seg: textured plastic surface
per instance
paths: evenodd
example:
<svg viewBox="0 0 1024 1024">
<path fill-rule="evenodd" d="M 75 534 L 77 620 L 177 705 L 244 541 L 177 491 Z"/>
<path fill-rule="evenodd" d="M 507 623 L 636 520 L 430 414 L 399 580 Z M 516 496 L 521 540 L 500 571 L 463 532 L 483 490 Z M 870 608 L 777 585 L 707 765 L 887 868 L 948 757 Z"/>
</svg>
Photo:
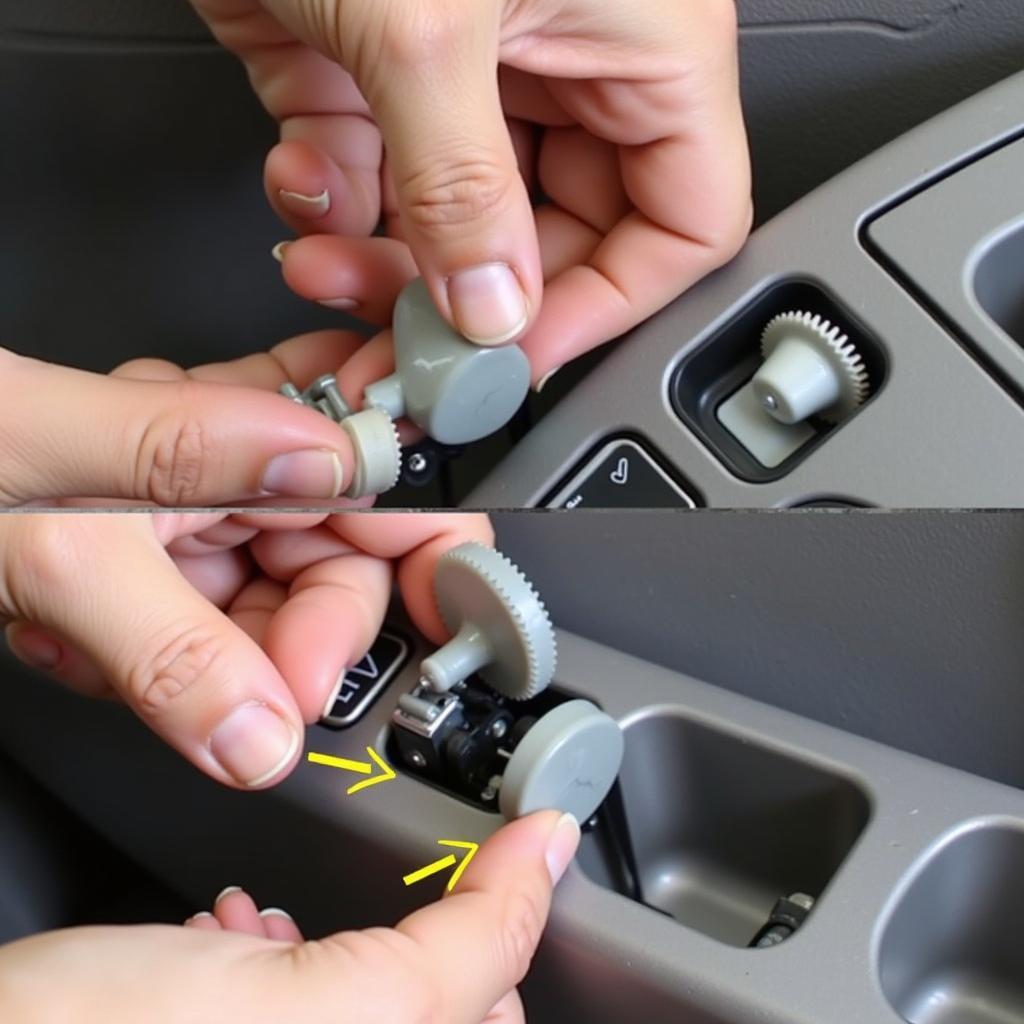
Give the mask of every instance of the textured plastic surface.
<svg viewBox="0 0 1024 1024">
<path fill-rule="evenodd" d="M 554 809 L 573 814 L 579 822 L 586 822 L 594 813 L 607 795 L 619 772 L 624 752 L 624 740 L 619 725 L 589 701 L 575 700 L 558 706 L 537 721 L 512 754 L 503 776 L 499 799 L 500 810 L 510 820 L 544 809 Z"/>
<path fill-rule="evenodd" d="M 944 315 L 976 351 L 1012 384 L 1019 396 L 1024 396 L 1024 333 L 1021 329 L 1024 306 L 1024 267 L 1020 261 L 1024 251 L 1024 197 L 1018 184 L 1024 175 L 1024 138 L 997 151 L 897 207 L 870 225 L 869 238 L 916 290 Z"/>
<path fill-rule="evenodd" d="M 486 349 L 464 339 L 439 314 L 422 279 L 417 279 L 404 289 L 396 303 L 393 323 L 396 373 L 391 377 L 365 388 L 366 403 L 387 409 L 394 418 L 405 415 L 440 443 L 456 445 L 469 443 L 490 435 L 508 423 L 524 401 L 529 389 L 530 369 L 526 355 L 515 345 Z"/>
<path fill-rule="evenodd" d="M 470 542 L 453 549 L 441 558 L 436 568 L 434 588 L 442 618 L 455 637 L 421 663 L 421 676 L 437 691 L 446 691 L 476 672 L 494 690 L 514 699 L 529 699 L 545 689 L 553 677 L 557 660 L 555 637 L 545 606 L 517 566 L 495 550 Z"/>
<path fill-rule="evenodd" d="M 579 460 L 611 431 L 630 431 L 647 439 L 691 481 L 711 507 L 766 507 L 802 505 L 828 496 L 841 496 L 857 504 L 891 507 L 1024 506 L 1024 479 L 1017 454 L 1024 444 L 1024 408 L 990 371 L 986 361 L 950 333 L 863 245 L 862 226 L 905 197 L 1024 133 L 1024 75 L 1018 75 L 939 117 L 847 171 L 760 229 L 737 259 L 634 332 L 534 429 L 466 501 L 472 507 L 538 505 Z M 741 479 L 678 418 L 669 400 L 669 381 L 680 362 L 709 342 L 769 289 L 787 280 L 820 282 L 884 346 L 889 365 L 884 388 L 784 476 L 759 483 Z M 987 206 L 1020 203 L 1016 171 L 999 186 L 991 185 L 945 205 L 936 221 L 949 237 L 964 230 L 975 242 L 985 231 Z M 917 229 L 904 233 L 907 243 L 933 253 L 938 244 L 922 245 Z M 1013 343 L 1014 357 L 1024 361 L 1020 346 Z M 970 167 L 948 179 L 955 183 Z"/>
<path fill-rule="evenodd" d="M 1019 940 L 1024 911 L 1024 821 L 982 820 L 965 827 L 928 858 L 902 894 L 883 933 L 879 954 L 882 987 L 893 1006 L 909 1024 L 1005 1024 L 1024 1020 L 1024 944 Z"/>
</svg>

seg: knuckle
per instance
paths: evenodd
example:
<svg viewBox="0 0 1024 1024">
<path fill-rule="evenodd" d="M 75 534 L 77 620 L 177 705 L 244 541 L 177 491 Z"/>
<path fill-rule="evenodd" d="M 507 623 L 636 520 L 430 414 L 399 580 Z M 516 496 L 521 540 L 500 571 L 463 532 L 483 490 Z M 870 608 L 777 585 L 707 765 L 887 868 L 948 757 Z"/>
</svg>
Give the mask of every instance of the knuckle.
<svg viewBox="0 0 1024 1024">
<path fill-rule="evenodd" d="M 158 416 L 148 425 L 139 448 L 139 460 L 136 472 L 137 487 L 139 494 L 164 506 L 180 506 L 192 504 L 200 496 L 207 467 L 212 467 L 217 455 L 213 441 L 203 424 L 191 411 L 194 404 L 191 385 L 183 385 L 177 400 L 172 405 L 173 411 Z"/>
<path fill-rule="evenodd" d="M 499 934 L 499 953 L 503 969 L 507 971 L 514 984 L 518 984 L 526 975 L 543 931 L 546 915 L 537 894 L 523 891 L 512 895 L 509 899 L 504 917 L 504 924 Z"/>
<path fill-rule="evenodd" d="M 222 655 L 222 645 L 219 639 L 200 627 L 192 627 L 176 633 L 168 639 L 155 640 L 152 652 L 142 657 L 127 673 L 128 694 L 141 710 L 156 715 L 215 674 Z"/>
<path fill-rule="evenodd" d="M 14 521 L 17 525 L 10 549 L 17 553 L 16 566 L 12 567 L 10 587 L 18 604 L 35 604 L 34 598 L 66 591 L 69 572 L 78 561 L 82 548 L 81 543 L 84 524 L 76 521 L 77 517 L 53 515 L 20 517 Z"/>
<path fill-rule="evenodd" d="M 377 65 L 382 68 L 398 66 L 411 68 L 436 62 L 437 57 L 450 55 L 456 47 L 464 47 L 467 41 L 467 31 L 476 15 L 473 4 L 427 2 L 421 1 L 416 3 L 401 3 L 393 6 L 379 36 L 381 58 Z"/>
<path fill-rule="evenodd" d="M 407 217 L 415 227 L 427 230 L 458 229 L 475 222 L 492 218 L 511 204 L 513 179 L 501 161 L 480 156 L 457 155 L 443 163 L 411 176 L 400 188 L 402 194 L 409 197 L 406 206 Z"/>
<path fill-rule="evenodd" d="M 708 245 L 719 264 L 724 264 L 734 258 L 744 246 L 753 225 L 754 211 L 752 200 L 747 196 L 736 203 L 731 217 L 725 217 L 717 228 L 707 239 Z"/>
</svg>

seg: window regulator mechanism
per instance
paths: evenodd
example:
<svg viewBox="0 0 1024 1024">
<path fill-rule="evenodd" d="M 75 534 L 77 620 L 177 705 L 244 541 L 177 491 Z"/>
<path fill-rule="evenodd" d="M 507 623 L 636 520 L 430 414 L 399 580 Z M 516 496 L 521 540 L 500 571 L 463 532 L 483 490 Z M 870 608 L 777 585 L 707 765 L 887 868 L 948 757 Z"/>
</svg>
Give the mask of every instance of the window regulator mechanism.
<svg viewBox="0 0 1024 1024">
<path fill-rule="evenodd" d="M 521 406 L 529 390 L 530 368 L 526 354 L 516 345 L 488 348 L 471 343 L 452 328 L 438 312 L 423 279 L 416 279 L 403 290 L 396 303 L 393 324 L 396 371 L 390 376 L 364 388 L 364 410 L 355 413 L 340 393 L 334 375 L 322 376 L 303 392 L 290 382 L 280 387 L 281 394 L 331 417 L 350 436 L 356 455 L 356 473 L 345 496 L 355 498 L 382 493 L 396 486 L 401 472 L 402 454 L 395 421 L 405 416 L 441 445 L 457 447 L 482 439 L 506 425 Z"/>
<path fill-rule="evenodd" d="M 543 808 L 572 813 L 582 823 L 589 820 L 611 790 L 620 770 L 624 749 L 623 732 L 614 720 L 587 700 L 569 700 L 539 714 L 526 712 L 521 703 L 542 697 L 556 670 L 555 634 L 544 605 L 519 569 L 500 553 L 473 542 L 455 548 L 440 559 L 435 574 L 435 590 L 441 616 L 454 638 L 421 663 L 419 684 L 401 699 L 391 719 L 400 759 L 415 773 L 475 801 L 498 809 L 509 821 Z"/>
</svg>

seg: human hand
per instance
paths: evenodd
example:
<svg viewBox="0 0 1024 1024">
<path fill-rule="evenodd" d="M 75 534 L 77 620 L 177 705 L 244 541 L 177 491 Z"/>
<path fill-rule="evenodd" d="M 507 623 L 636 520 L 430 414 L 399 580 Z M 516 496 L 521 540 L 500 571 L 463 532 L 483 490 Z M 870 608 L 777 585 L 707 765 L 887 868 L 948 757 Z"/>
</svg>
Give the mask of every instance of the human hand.
<svg viewBox="0 0 1024 1024">
<path fill-rule="evenodd" d="M 100 1006 L 105 1024 L 136 1024 L 140 1019 L 165 1024 L 194 1023 L 198 1006 L 203 1020 L 242 1024 L 358 1018 L 366 1024 L 406 1024 L 409 1020 L 451 1024 L 516 1024 L 525 1020 L 516 987 L 526 974 L 547 919 L 553 889 L 574 855 L 580 834 L 575 820 L 547 810 L 507 825 L 483 844 L 450 896 L 414 913 L 393 928 L 340 933 L 319 941 L 303 942 L 296 925 L 279 911 L 259 916 L 251 899 L 239 889 L 221 896 L 212 915 L 191 918 L 188 927 L 83 928 L 37 936 L 0 949 L 0 1018 L 58 1024 L 90 1018 Z"/>
<path fill-rule="evenodd" d="M 257 386 L 241 387 L 242 380 L 211 376 L 148 376 L 131 370 L 106 376 L 49 364 L 0 349 L 0 507 L 65 498 L 93 498 L 181 507 L 238 504 L 268 499 L 336 499 L 350 486 L 355 470 L 355 454 L 347 435 L 325 417 Z"/>
<path fill-rule="evenodd" d="M 265 178 L 270 202 L 303 239 L 283 251 L 285 277 L 298 293 L 386 326 L 395 295 L 412 276 L 422 273 L 442 314 L 468 338 L 487 345 L 522 338 L 538 387 L 558 366 L 637 325 L 738 251 L 751 220 L 749 163 L 738 88 L 736 15 L 733 0 L 485 0 L 460 4 L 433 0 L 191 0 L 221 42 L 240 56 L 265 107 L 281 124 L 281 142 L 268 156 Z M 359 353 L 352 373 L 361 384 L 390 372 L 389 338 L 385 335 Z M 533 210 L 530 197 L 539 191 L 551 201 Z M 369 237 L 383 218 L 389 238 Z"/>
<path fill-rule="evenodd" d="M 238 788 L 263 788 L 281 780 L 300 758 L 303 724 L 317 721 L 333 702 L 346 669 L 359 662 L 379 631 L 396 580 L 413 623 L 437 644 L 448 638 L 433 596 L 433 568 L 444 551 L 470 540 L 493 544 L 490 522 L 483 515 L 247 513 L 98 514 L 23 514 L 0 517 L 0 619 L 14 655 L 82 694 L 119 698 L 175 749 L 212 778 Z"/>
</svg>

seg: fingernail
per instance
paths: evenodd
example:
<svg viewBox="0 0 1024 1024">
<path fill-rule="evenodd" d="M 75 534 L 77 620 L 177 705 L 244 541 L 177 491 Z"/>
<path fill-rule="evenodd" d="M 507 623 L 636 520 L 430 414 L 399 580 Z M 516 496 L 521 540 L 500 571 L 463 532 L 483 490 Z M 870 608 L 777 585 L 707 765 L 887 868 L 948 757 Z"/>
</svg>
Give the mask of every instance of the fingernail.
<svg viewBox="0 0 1024 1024">
<path fill-rule="evenodd" d="M 448 281 L 448 295 L 455 321 L 462 334 L 468 339 L 480 345 L 493 346 L 509 342 L 522 332 L 528 320 L 528 310 L 526 297 L 513 270 L 505 264 L 493 262 L 453 274 Z"/>
<path fill-rule="evenodd" d="M 21 661 L 30 666 L 43 671 L 51 671 L 59 665 L 62 655 L 61 645 L 44 633 L 32 628 L 23 629 L 9 628 L 6 635 L 7 643 L 10 649 Z"/>
<path fill-rule="evenodd" d="M 294 918 L 288 913 L 281 908 L 273 907 L 268 907 L 259 912 L 259 917 L 277 916 L 294 923 Z"/>
<path fill-rule="evenodd" d="M 293 243 L 290 241 L 281 241 L 274 246 L 271 251 L 271 254 L 276 261 L 283 264 L 285 251 Z"/>
<path fill-rule="evenodd" d="M 321 719 L 327 718 L 330 714 L 338 697 L 348 669 L 343 669 L 329 695 L 321 714 Z"/>
<path fill-rule="evenodd" d="M 339 456 L 334 452 L 324 449 L 299 451 L 277 456 L 268 463 L 262 478 L 261 487 L 265 494 L 291 497 L 336 499 L 342 492 L 344 481 L 344 470 Z"/>
<path fill-rule="evenodd" d="M 579 845 L 581 833 L 579 824 L 572 814 L 566 813 L 558 821 L 548 843 L 546 851 L 546 861 L 553 884 L 557 884 L 564 874 L 573 858 Z"/>
<path fill-rule="evenodd" d="M 201 911 L 192 915 L 184 921 L 184 925 L 187 926 L 191 923 L 204 918 L 212 918 L 213 916 L 209 911 Z"/>
<path fill-rule="evenodd" d="M 264 705 L 253 703 L 239 706 L 216 728 L 211 737 L 210 746 L 211 753 L 227 773 L 240 784 L 250 788 L 259 787 L 277 776 L 292 760 L 300 742 L 299 734 L 291 725 Z"/>
<path fill-rule="evenodd" d="M 553 377 L 564 367 L 560 366 L 556 366 L 556 367 L 548 371 L 537 383 L 534 388 L 535 393 L 540 394 Z"/>
<path fill-rule="evenodd" d="M 358 300 L 350 298 L 337 298 L 335 299 L 318 300 L 318 304 L 330 309 L 344 311 L 355 309 L 359 304 Z"/>
<path fill-rule="evenodd" d="M 234 893 L 243 892 L 242 888 L 236 885 L 231 885 L 226 887 L 215 897 L 214 906 L 215 906 L 224 898 Z"/>
<path fill-rule="evenodd" d="M 331 209 L 331 201 L 329 191 L 325 188 L 322 192 L 316 195 L 309 195 L 282 189 L 278 193 L 279 199 L 286 209 L 294 215 L 305 218 L 318 218 L 323 216 Z"/>
</svg>

